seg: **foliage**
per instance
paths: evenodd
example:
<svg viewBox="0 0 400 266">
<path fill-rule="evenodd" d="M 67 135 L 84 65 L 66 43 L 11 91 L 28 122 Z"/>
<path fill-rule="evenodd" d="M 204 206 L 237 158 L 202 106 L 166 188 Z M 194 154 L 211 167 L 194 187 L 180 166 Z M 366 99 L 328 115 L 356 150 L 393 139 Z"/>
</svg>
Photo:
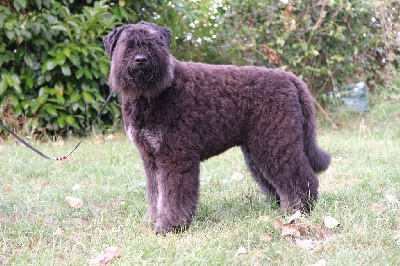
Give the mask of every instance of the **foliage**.
<svg viewBox="0 0 400 266">
<path fill-rule="evenodd" d="M 0 87 L 1 105 L 5 106 L 9 102 L 14 116 L 39 117 L 39 126 L 44 126 L 51 131 L 57 131 L 71 127 L 82 130 L 97 114 L 108 91 L 106 83 L 109 69 L 109 60 L 105 52 L 101 41 L 103 36 L 114 28 L 115 18 L 109 15 L 109 6 L 102 1 L 94 3 L 93 7 L 83 7 L 79 13 L 72 14 L 66 1 L 37 1 L 29 2 L 23 1 L 9 1 L 6 5 L 0 6 L 0 26 L 3 34 L 0 34 L 0 55 L 1 76 Z M 102 124 L 112 122 L 115 116 L 119 116 L 120 112 L 114 103 L 110 103 L 102 117 Z"/>
<path fill-rule="evenodd" d="M 114 6 L 112 11 L 115 16 L 118 16 L 121 23 L 135 23 L 141 20 L 145 20 L 151 22 L 170 28 L 173 32 L 173 38 L 171 46 L 171 54 L 181 60 L 189 61 L 190 60 L 211 63 L 230 63 L 231 61 L 227 60 L 220 56 L 219 44 L 216 38 L 216 34 L 221 30 L 218 18 L 217 8 L 223 4 L 213 0 L 188 0 L 160 1 L 143 1 L 127 0 L 125 1 L 114 1 Z"/>
<path fill-rule="evenodd" d="M 364 79 L 371 86 L 391 80 L 395 77 L 390 70 L 399 71 L 400 49 L 396 34 L 400 31 L 399 4 L 394 0 L 387 1 L 373 0 L 366 1 L 352 0 L 275 1 L 189 0 L 158 1 L 139 0 L 104 0 L 100 1 L 46 0 L 2 0 L 0 5 L 0 112 L 7 123 L 25 124 L 30 121 L 32 127 L 61 134 L 70 130 L 81 133 L 94 118 L 109 91 L 107 77 L 110 63 L 102 44 L 102 37 L 116 26 L 125 23 L 135 23 L 143 19 L 173 29 L 172 54 L 180 60 L 190 60 L 218 64 L 258 65 L 291 71 L 300 76 L 308 83 L 314 94 L 325 100 L 325 92 L 340 84 Z M 105 130 L 120 119 L 120 112 L 116 104 L 111 102 L 99 122 L 100 129 Z"/>
<path fill-rule="evenodd" d="M 400 70 L 396 69 L 392 66 L 389 69 L 389 73 L 384 73 L 383 75 L 386 79 L 385 85 L 381 85 L 377 86 L 379 94 L 383 99 L 389 99 L 395 101 L 400 101 Z"/>
<path fill-rule="evenodd" d="M 378 91 L 383 98 L 390 98 L 396 100 L 400 100 L 400 1 L 391 0 L 389 1 L 376 1 L 376 5 L 374 6 L 376 23 L 380 26 L 380 34 L 377 40 L 378 46 L 374 54 L 375 58 L 377 58 L 380 63 L 377 68 L 381 69 L 374 74 L 374 79 L 370 82 L 377 85 Z"/>
<path fill-rule="evenodd" d="M 257 1 L 253 0 L 241 1 L 233 1 L 227 0 L 227 9 L 221 17 L 225 30 L 225 34 L 221 35 L 227 45 L 223 49 L 225 57 L 232 58 L 234 63 L 241 65 L 246 64 L 267 66 L 291 71 L 303 78 L 309 85 L 313 93 L 321 93 L 343 83 L 365 79 L 369 81 L 378 79 L 378 70 L 383 67 L 382 58 L 389 60 L 400 60 L 393 53 L 394 49 L 398 50 L 400 46 L 392 43 L 391 58 L 385 43 L 381 41 L 383 31 L 381 23 L 373 18 L 377 12 L 372 1 L 345 0 L 333 1 L 324 0 L 316 1 Z M 400 25 L 396 15 L 398 4 L 396 9 L 388 4 L 386 9 L 392 16 L 393 25 Z M 381 21 L 387 21 L 387 17 L 383 17 Z"/>
<path fill-rule="evenodd" d="M 187 41 L 186 24 L 176 24 L 174 18 L 180 17 L 184 20 L 191 20 L 201 17 L 201 11 L 189 13 L 186 6 L 182 3 L 173 4 L 162 1 L 103 1 L 97 2 L 87 1 L 87 7 L 83 2 L 44 0 L 28 1 L 21 0 L 17 1 L 0 1 L 0 42 L 0 109 L 8 122 L 16 121 L 14 117 L 36 118 L 31 120 L 19 120 L 14 127 L 31 121 L 33 128 L 37 127 L 52 132 L 65 133 L 67 129 L 82 133 L 83 129 L 94 119 L 108 93 L 107 78 L 110 63 L 102 43 L 102 37 L 115 27 L 123 23 L 133 23 L 143 20 L 152 21 L 173 28 L 175 37 L 172 49 L 182 59 L 190 60 L 202 52 L 196 52 L 198 45 L 193 46 Z M 111 102 L 99 121 L 100 127 L 104 130 L 120 116 L 120 112 L 116 105 Z"/>
</svg>

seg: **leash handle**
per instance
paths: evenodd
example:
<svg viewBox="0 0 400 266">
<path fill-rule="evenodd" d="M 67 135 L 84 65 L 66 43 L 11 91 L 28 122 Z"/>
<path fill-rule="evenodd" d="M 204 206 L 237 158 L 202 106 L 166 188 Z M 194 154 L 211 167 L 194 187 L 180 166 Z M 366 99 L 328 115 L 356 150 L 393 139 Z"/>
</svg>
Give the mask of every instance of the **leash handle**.
<svg viewBox="0 0 400 266">
<path fill-rule="evenodd" d="M 27 147 L 45 159 L 58 161 L 67 159 L 79 146 L 82 142 L 89 132 L 91 128 L 96 122 L 106 107 L 111 98 L 114 93 L 112 90 L 104 103 L 101 109 L 92 123 L 87 129 L 84 135 L 72 151 L 66 155 L 54 157 L 49 157 L 44 154 L 34 147 L 25 141 L 15 133 L 6 126 L 0 121 L 0 126 L 1 126 L 13 136 Z"/>
</svg>

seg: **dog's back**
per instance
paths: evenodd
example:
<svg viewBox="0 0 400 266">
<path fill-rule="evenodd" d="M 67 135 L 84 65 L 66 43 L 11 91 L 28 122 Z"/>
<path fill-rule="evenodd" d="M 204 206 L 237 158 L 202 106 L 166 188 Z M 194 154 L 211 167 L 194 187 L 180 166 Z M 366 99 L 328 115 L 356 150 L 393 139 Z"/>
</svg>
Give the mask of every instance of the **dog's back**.
<svg viewBox="0 0 400 266">
<path fill-rule="evenodd" d="M 199 109 L 208 111 L 202 113 L 204 121 L 198 117 L 196 127 L 205 127 L 202 133 L 203 137 L 207 131 L 211 139 L 204 140 L 207 153 L 202 157 L 207 158 L 225 150 L 230 147 L 243 144 L 249 127 L 257 121 L 263 120 L 272 127 L 277 117 L 292 113 L 291 118 L 303 121 L 302 130 L 295 133 L 301 134 L 304 142 L 304 151 L 309 159 L 312 167 L 316 173 L 326 170 L 330 162 L 329 154 L 319 149 L 316 143 L 316 117 L 313 99 L 304 82 L 294 74 L 276 69 L 248 66 L 240 67 L 229 65 L 211 65 L 199 63 L 176 61 L 175 66 L 175 77 L 173 85 L 187 93 L 182 100 L 186 102 L 189 97 L 199 105 Z M 197 116 L 199 112 L 191 105 L 192 112 Z M 276 101 L 283 103 L 276 109 Z M 266 128 L 265 131 L 271 131 L 271 136 L 273 131 Z M 293 133 L 297 128 L 292 128 Z M 215 147 L 218 151 L 213 151 Z"/>
</svg>

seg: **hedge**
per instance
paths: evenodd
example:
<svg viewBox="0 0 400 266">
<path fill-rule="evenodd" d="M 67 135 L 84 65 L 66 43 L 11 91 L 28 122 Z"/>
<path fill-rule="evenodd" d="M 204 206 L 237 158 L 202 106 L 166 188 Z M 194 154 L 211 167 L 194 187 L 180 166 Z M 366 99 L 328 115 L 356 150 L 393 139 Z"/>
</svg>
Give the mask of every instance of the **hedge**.
<svg viewBox="0 0 400 266">
<path fill-rule="evenodd" d="M 377 1 L 340 0 L 336 1 L 321 0 L 317 1 L 258 1 L 254 0 L 238 1 L 229 0 L 217 2 L 211 0 L 197 1 L 190 0 L 172 1 L 127 1 L 19 0 L 2 0 L 0 6 L 0 119 L 19 130 L 24 125 L 34 132 L 38 131 L 53 134 L 82 133 L 96 115 L 109 91 L 107 80 L 110 63 L 102 43 L 102 37 L 122 23 L 134 23 L 144 19 L 172 28 L 174 35 L 171 51 L 177 59 L 219 63 L 245 65 L 259 65 L 289 70 L 302 77 L 320 100 L 325 101 L 325 92 L 340 84 L 365 78 L 370 85 L 382 81 L 381 71 L 390 67 L 399 69 L 399 44 L 393 41 L 399 29 L 399 4 L 395 1 L 386 1 L 377 6 Z M 120 124 L 120 110 L 117 96 L 109 105 L 96 126 L 104 131 Z"/>
</svg>

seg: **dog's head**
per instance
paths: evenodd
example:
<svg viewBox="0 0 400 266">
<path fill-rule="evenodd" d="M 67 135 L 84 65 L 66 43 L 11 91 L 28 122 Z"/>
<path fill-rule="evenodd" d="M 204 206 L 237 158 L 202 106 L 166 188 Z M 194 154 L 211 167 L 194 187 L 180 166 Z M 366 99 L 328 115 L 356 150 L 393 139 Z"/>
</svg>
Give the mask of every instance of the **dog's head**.
<svg viewBox="0 0 400 266">
<path fill-rule="evenodd" d="M 103 42 L 112 62 L 109 79 L 109 84 L 113 90 L 135 98 L 142 96 L 149 98 L 157 96 L 172 83 L 174 68 L 172 58 L 169 51 L 172 33 L 170 29 L 146 22 L 141 22 L 137 24 L 126 24 L 116 28 L 110 33 L 104 37 Z"/>
</svg>

